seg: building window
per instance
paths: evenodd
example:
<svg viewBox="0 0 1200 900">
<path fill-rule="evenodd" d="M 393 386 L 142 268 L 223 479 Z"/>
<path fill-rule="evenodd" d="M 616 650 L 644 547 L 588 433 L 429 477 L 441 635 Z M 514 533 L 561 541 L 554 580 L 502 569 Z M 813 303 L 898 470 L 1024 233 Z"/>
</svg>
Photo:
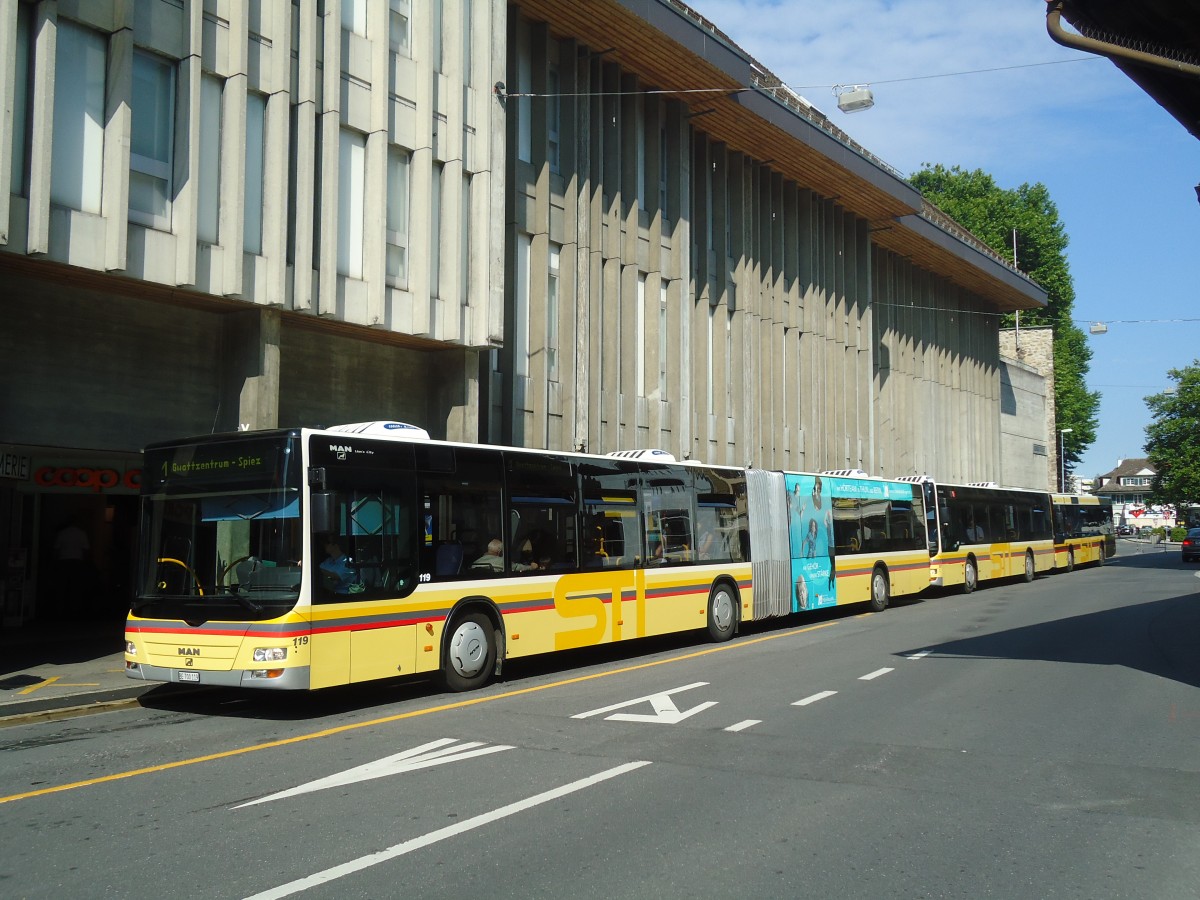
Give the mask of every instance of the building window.
<svg viewBox="0 0 1200 900">
<path fill-rule="evenodd" d="M 725 317 L 725 379 L 726 415 L 732 417 L 734 410 L 732 402 L 733 398 L 733 364 L 732 353 L 733 347 L 732 322 L 733 314 L 730 310 Z"/>
<path fill-rule="evenodd" d="M 133 62 L 129 203 L 130 220 L 161 230 L 169 230 L 171 222 L 172 173 L 174 118 L 175 68 L 169 61 L 149 53 L 135 52 Z"/>
<path fill-rule="evenodd" d="M 708 354 L 708 363 L 706 367 L 706 395 L 707 411 L 711 416 L 715 403 L 714 356 L 714 325 L 717 306 L 710 304 L 708 308 L 706 343 Z"/>
<path fill-rule="evenodd" d="M 387 181 L 386 244 L 386 277 L 389 284 L 402 288 L 407 286 L 408 277 L 407 268 L 409 241 L 409 207 L 411 156 L 409 152 L 393 145 L 389 148 Z"/>
<path fill-rule="evenodd" d="M 367 37 L 367 12 L 368 0 L 341 0 L 341 20 L 342 28 L 347 31 L 363 37 Z"/>
<path fill-rule="evenodd" d="M 411 6 L 409 0 L 391 0 L 389 14 L 389 49 L 392 54 L 404 57 L 411 57 Z"/>
<path fill-rule="evenodd" d="M 361 279 L 363 274 L 363 253 L 366 142 L 364 134 L 343 128 L 340 133 L 338 185 L 338 273 L 356 279 Z"/>
<path fill-rule="evenodd" d="M 266 96 L 250 92 L 247 96 L 245 156 L 244 229 L 243 248 L 246 252 L 258 255 L 262 253 L 262 234 L 263 222 L 265 139 Z"/>
<path fill-rule="evenodd" d="M 219 204 L 223 82 L 217 77 L 206 74 L 202 76 L 200 92 L 199 175 L 198 195 L 197 236 L 200 241 L 215 245 L 219 239 Z"/>
<path fill-rule="evenodd" d="M 532 162 L 532 127 L 530 98 L 526 95 L 531 91 L 532 77 L 531 62 L 528 49 L 523 47 L 518 51 L 517 70 L 517 91 L 524 96 L 517 97 L 518 135 L 518 159 L 524 162 Z"/>
<path fill-rule="evenodd" d="M 636 350 L 635 373 L 635 392 L 637 397 L 644 397 L 646 393 L 646 356 L 645 352 L 646 326 L 646 275 L 639 272 L 637 286 L 635 316 L 635 342 Z"/>
<path fill-rule="evenodd" d="M 636 107 L 635 120 L 635 158 L 636 182 L 635 186 L 636 194 L 635 200 L 639 210 L 645 210 L 647 205 L 646 160 L 646 127 L 644 105 L 639 102 Z"/>
<path fill-rule="evenodd" d="M 515 286 L 514 333 L 512 337 L 513 355 L 513 374 L 519 377 L 527 377 L 529 373 L 529 285 L 531 246 L 531 238 L 525 234 L 518 234 L 516 259 Z"/>
<path fill-rule="evenodd" d="M 464 0 L 461 7 L 462 20 L 461 25 L 462 45 L 461 49 L 462 53 L 461 67 L 463 84 L 468 87 L 472 85 L 473 70 L 472 47 L 472 0 Z"/>
<path fill-rule="evenodd" d="M 28 192 L 27 177 L 29 85 L 29 52 L 31 40 L 33 7 L 18 3 L 14 74 L 12 153 L 10 171 L 10 193 L 26 197 Z"/>
<path fill-rule="evenodd" d="M 460 300 L 463 307 L 469 306 L 471 298 L 471 268 L 470 264 L 471 248 L 471 191 L 472 179 L 470 174 L 464 172 L 462 180 L 462 186 L 460 220 Z"/>
<path fill-rule="evenodd" d="M 559 382 L 559 310 L 560 294 L 559 290 L 561 249 L 559 245 L 551 243 L 549 250 L 547 290 L 546 300 L 547 306 L 546 314 L 547 330 L 546 340 L 547 356 L 547 380 Z"/>
<path fill-rule="evenodd" d="M 104 35 L 65 20 L 59 20 L 55 58 L 55 95 L 51 168 L 51 198 L 54 203 L 85 212 L 99 214 L 101 210 L 107 41 Z"/>
<path fill-rule="evenodd" d="M 665 400 L 667 397 L 667 350 L 668 346 L 667 327 L 667 305 L 668 289 L 667 282 L 664 280 L 660 282 L 658 347 L 659 351 L 659 398 Z"/>
<path fill-rule="evenodd" d="M 430 298 L 440 298 L 441 240 L 444 163 L 438 162 L 433 165 L 431 189 L 430 218 L 430 294 Z"/>
<path fill-rule="evenodd" d="M 659 208 L 665 222 L 667 216 L 669 196 L 668 192 L 669 178 L 667 130 L 665 109 L 661 109 L 661 117 L 659 131 Z"/>
<path fill-rule="evenodd" d="M 561 101 L 559 96 L 560 90 L 560 76 L 557 66 L 552 66 L 548 73 L 547 121 L 548 139 L 547 158 L 551 172 L 561 173 Z"/>
<path fill-rule="evenodd" d="M 444 0 L 430 0 L 430 9 L 432 20 L 432 59 L 434 71 L 440 74 L 444 72 L 444 61 L 445 57 L 444 48 L 445 35 L 444 18 Z"/>
</svg>

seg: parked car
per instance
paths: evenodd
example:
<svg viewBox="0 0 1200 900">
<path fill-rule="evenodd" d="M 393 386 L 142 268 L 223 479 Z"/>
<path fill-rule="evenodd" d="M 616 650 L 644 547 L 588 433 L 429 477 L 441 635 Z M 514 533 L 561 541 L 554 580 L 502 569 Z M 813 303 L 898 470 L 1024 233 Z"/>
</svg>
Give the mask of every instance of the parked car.
<svg viewBox="0 0 1200 900">
<path fill-rule="evenodd" d="M 1181 544 L 1181 553 L 1183 562 L 1187 562 L 1200 559 L 1200 528 L 1190 528 Z"/>
<path fill-rule="evenodd" d="M 1119 525 L 1116 530 L 1116 534 L 1120 536 L 1130 536 L 1134 534 L 1134 528 L 1129 525 Z"/>
</svg>

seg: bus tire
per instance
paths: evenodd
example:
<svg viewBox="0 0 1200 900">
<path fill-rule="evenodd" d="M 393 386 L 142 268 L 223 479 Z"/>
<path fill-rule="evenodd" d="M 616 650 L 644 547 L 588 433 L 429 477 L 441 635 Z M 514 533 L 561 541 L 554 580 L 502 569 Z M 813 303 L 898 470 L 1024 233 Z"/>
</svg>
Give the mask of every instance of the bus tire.
<svg viewBox="0 0 1200 900">
<path fill-rule="evenodd" d="M 974 557 L 969 556 L 966 560 L 964 566 L 964 581 L 961 587 L 962 593 L 967 594 L 973 593 L 978 586 L 978 574 L 977 565 Z"/>
<path fill-rule="evenodd" d="M 1024 571 L 1023 575 L 1024 581 L 1028 583 L 1034 581 L 1036 574 L 1036 568 L 1033 554 L 1031 550 L 1027 550 L 1025 556 Z"/>
<path fill-rule="evenodd" d="M 1065 569 L 1067 573 L 1073 572 L 1075 565 L 1074 550 L 1069 550 Z"/>
<path fill-rule="evenodd" d="M 1099 547 L 1098 559 L 1096 565 L 1099 566 L 1104 566 L 1106 561 L 1107 553 L 1106 549 L 1103 543 Z"/>
<path fill-rule="evenodd" d="M 450 628 L 442 668 L 442 679 L 449 690 L 457 692 L 472 690 L 484 685 L 494 672 L 497 655 L 497 641 L 495 625 L 484 612 L 474 611 L 455 618 Z"/>
<path fill-rule="evenodd" d="M 873 612 L 882 612 L 888 607 L 890 599 L 890 586 L 887 572 L 882 565 L 877 565 L 874 569 L 871 579 L 871 592 L 868 607 Z"/>
<path fill-rule="evenodd" d="M 728 583 L 723 581 L 715 583 L 710 592 L 707 614 L 707 628 L 710 638 L 715 642 L 723 642 L 731 639 L 736 630 L 738 615 L 738 602 L 733 590 Z"/>
</svg>

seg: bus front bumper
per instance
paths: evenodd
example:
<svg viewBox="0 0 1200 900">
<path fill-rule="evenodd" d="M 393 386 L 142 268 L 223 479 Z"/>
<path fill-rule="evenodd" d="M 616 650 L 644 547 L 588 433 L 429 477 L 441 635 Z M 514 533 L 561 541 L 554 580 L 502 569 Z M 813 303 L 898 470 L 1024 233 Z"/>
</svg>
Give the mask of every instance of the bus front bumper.
<svg viewBox="0 0 1200 900">
<path fill-rule="evenodd" d="M 126 677 L 136 680 L 195 686 L 209 686 L 277 690 L 308 690 L 310 685 L 310 671 L 308 665 L 272 670 L 266 669 L 214 671 L 207 670 L 164 667 L 134 662 L 126 660 Z"/>
</svg>

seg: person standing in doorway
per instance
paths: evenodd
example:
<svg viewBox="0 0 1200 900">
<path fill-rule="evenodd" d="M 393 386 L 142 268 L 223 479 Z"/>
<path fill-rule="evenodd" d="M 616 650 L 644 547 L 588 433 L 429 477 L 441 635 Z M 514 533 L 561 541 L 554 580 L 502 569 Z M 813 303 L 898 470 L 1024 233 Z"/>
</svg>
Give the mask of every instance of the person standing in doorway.
<svg viewBox="0 0 1200 900">
<path fill-rule="evenodd" d="M 61 611 L 77 612 L 90 607 L 85 594 L 89 589 L 90 541 L 77 516 L 64 524 L 55 535 L 53 546 L 60 589 L 59 606 Z"/>
</svg>

